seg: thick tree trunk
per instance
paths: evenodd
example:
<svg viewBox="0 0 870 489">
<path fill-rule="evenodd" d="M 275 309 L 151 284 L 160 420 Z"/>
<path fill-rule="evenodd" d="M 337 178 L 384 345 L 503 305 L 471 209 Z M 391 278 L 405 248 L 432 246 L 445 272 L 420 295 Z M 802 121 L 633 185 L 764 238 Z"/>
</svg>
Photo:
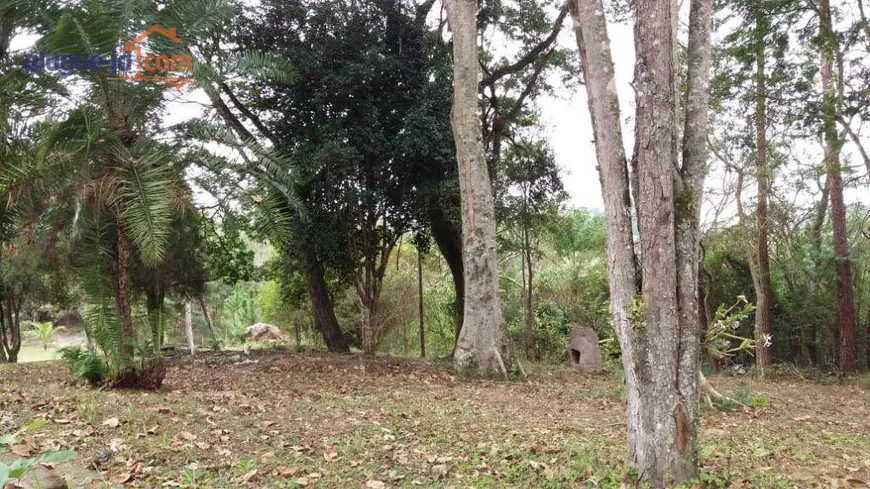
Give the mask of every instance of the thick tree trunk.
<svg viewBox="0 0 870 489">
<path fill-rule="evenodd" d="M 131 365 L 135 354 L 135 349 L 138 342 L 137 334 L 132 315 L 132 284 L 131 271 L 133 250 L 128 238 L 119 225 L 117 229 L 117 259 L 115 273 L 115 298 L 116 312 L 120 321 L 122 335 L 119 354 L 122 367 Z"/>
<path fill-rule="evenodd" d="M 462 328 L 464 313 L 465 288 L 463 259 L 462 254 L 462 237 L 460 232 L 441 207 L 431 206 L 429 213 L 432 233 L 434 240 L 450 269 L 453 281 L 456 300 L 455 328 L 454 349 Z"/>
<path fill-rule="evenodd" d="M 184 317 L 185 333 L 189 351 L 191 355 L 195 355 L 196 350 L 193 325 L 192 308 L 192 301 L 188 296 L 185 300 L 185 319 Z"/>
<path fill-rule="evenodd" d="M 851 262 L 849 254 L 845 205 L 844 201 L 842 172 L 839 154 L 842 144 L 836 129 L 839 96 L 833 66 L 837 42 L 832 23 L 830 0 L 821 0 L 819 6 L 821 49 L 821 73 L 823 94 L 824 134 L 824 154 L 829 183 L 837 278 L 837 315 L 838 329 L 837 364 L 840 371 L 851 374 L 857 370 L 857 327 L 854 303 Z"/>
<path fill-rule="evenodd" d="M 755 332 L 756 344 L 755 348 L 756 366 L 762 378 L 771 360 L 771 349 L 765 345 L 765 337 L 771 334 L 772 286 L 770 276 L 770 267 L 768 243 L 768 196 L 771 178 L 771 171 L 768 164 L 767 143 L 767 116 L 766 101 L 767 97 L 765 64 L 765 35 L 766 27 L 764 15 L 759 8 L 756 13 L 755 40 L 756 69 L 755 78 L 756 102 L 755 126 L 756 132 L 756 176 L 758 188 L 757 203 L 756 256 L 757 269 L 754 281 L 756 291 Z"/>
<path fill-rule="evenodd" d="M 706 168 L 706 131 L 709 96 L 711 5 L 710 0 L 692 0 L 689 42 L 689 69 L 682 166 L 679 161 L 675 86 L 676 82 L 673 5 L 669 0 L 635 0 L 635 45 L 637 57 L 634 86 L 637 94 L 635 168 L 631 181 L 636 182 L 635 196 L 642 253 L 642 280 L 638 283 L 638 261 L 634 251 L 628 172 L 622 140 L 618 98 L 603 6 L 600 0 L 574 0 L 572 11 L 590 106 L 608 227 L 608 265 L 612 320 L 622 350 L 627 404 L 628 464 L 636 469 L 642 481 L 659 488 L 689 480 L 697 474 L 698 360 L 701 332 L 698 307 L 699 205 Z"/>
<path fill-rule="evenodd" d="M 305 271 L 307 293 L 311 302 L 315 325 L 322 335 L 325 344 L 330 352 L 345 353 L 349 352 L 349 347 L 336 318 L 332 299 L 329 293 L 322 266 L 313 253 L 305 244 L 299 246 L 299 255 Z"/>
<path fill-rule="evenodd" d="M 495 215 L 491 184 L 484 155 L 479 115 L 478 88 L 477 4 L 477 0 L 447 0 L 446 6 L 453 37 L 454 72 L 454 93 L 452 123 L 458 164 L 462 212 L 463 250 L 465 285 L 465 301 L 463 327 L 459 336 L 454 355 L 454 366 L 460 374 L 488 377 L 522 371 L 509 340 L 499 298 L 499 279 L 495 237 L 496 229 Z"/>
</svg>

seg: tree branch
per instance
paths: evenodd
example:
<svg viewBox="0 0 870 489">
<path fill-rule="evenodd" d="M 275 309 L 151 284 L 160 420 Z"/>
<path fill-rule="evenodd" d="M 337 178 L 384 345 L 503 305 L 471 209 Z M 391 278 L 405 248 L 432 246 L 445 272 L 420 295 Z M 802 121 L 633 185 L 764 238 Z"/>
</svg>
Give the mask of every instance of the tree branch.
<svg viewBox="0 0 870 489">
<path fill-rule="evenodd" d="M 492 85 L 505 76 L 516 73 L 521 71 L 537 60 L 539 56 L 551 47 L 555 42 L 561 30 L 568 12 L 567 4 L 562 7 L 556 20 L 552 31 L 549 36 L 538 44 L 515 63 L 501 67 L 495 70 L 489 75 L 484 77 L 479 84 L 479 90 L 482 91 L 488 86 Z"/>
<path fill-rule="evenodd" d="M 258 130 L 271 142 L 277 146 L 277 139 L 273 133 L 267 128 L 260 118 L 244 105 L 236 96 L 225 82 L 220 82 L 220 88 L 229 98 L 234 107 L 253 123 Z"/>
</svg>

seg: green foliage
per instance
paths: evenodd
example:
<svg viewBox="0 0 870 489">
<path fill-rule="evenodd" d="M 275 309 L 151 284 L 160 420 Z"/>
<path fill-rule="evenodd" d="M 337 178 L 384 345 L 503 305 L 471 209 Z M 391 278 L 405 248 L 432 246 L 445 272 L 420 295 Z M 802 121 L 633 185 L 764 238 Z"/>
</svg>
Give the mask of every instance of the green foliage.
<svg viewBox="0 0 870 489">
<path fill-rule="evenodd" d="M 71 374 L 75 377 L 85 379 L 91 386 L 97 386 L 102 384 L 112 375 L 112 370 L 104 358 L 92 350 L 80 347 L 66 347 L 59 350 L 60 357 L 69 364 Z"/>
<path fill-rule="evenodd" d="M 54 343 L 54 337 L 57 332 L 66 329 L 64 326 L 56 327 L 50 322 L 36 322 L 32 324 L 32 330 L 37 341 L 42 345 L 45 351 Z"/>
<path fill-rule="evenodd" d="M 754 310 L 754 306 L 746 301 L 745 297 L 741 297 L 732 305 L 728 308 L 723 304 L 717 309 L 712 323 L 707 327 L 703 341 L 703 345 L 710 358 L 719 359 L 733 356 L 738 353 L 745 352 L 750 354 L 754 351 L 756 340 L 739 336 L 735 332 L 740 330 L 741 324 Z"/>
<path fill-rule="evenodd" d="M 257 309 L 257 296 L 255 291 L 250 286 L 238 284 L 233 287 L 233 293 L 225 300 L 223 306 L 224 312 L 222 319 L 226 325 L 230 340 L 241 343 L 244 342 L 244 335 L 245 329 L 255 323 L 259 320 L 260 314 Z"/>
<path fill-rule="evenodd" d="M 640 294 L 635 294 L 632 298 L 628 305 L 628 318 L 631 328 L 635 331 L 643 331 L 645 328 L 646 316 L 645 305 L 643 299 Z"/>
</svg>

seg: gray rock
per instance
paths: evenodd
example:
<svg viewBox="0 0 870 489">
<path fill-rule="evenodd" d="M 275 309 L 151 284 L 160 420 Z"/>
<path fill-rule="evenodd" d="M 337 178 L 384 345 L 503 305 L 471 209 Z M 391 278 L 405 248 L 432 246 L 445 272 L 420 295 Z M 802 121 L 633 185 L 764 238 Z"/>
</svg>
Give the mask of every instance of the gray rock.
<svg viewBox="0 0 870 489">
<path fill-rule="evenodd" d="M 264 323 L 257 323 L 246 328 L 245 335 L 246 341 L 256 341 L 260 342 L 265 341 L 281 341 L 283 338 L 278 328 L 272 325 Z"/>
<path fill-rule="evenodd" d="M 572 369 L 577 372 L 584 373 L 596 373 L 604 371 L 603 361 L 597 333 L 592 328 L 571 328 L 569 331 L 569 350 Z"/>
</svg>

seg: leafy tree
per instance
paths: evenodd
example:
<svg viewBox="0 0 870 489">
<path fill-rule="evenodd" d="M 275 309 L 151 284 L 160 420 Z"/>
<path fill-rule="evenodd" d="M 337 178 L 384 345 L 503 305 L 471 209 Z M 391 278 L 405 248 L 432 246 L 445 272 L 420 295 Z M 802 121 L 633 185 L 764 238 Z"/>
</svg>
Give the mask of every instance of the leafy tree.
<svg viewBox="0 0 870 489">
<path fill-rule="evenodd" d="M 553 154 L 543 142 L 529 142 L 511 146 L 504 156 L 501 164 L 506 184 L 502 190 L 504 195 L 498 198 L 500 221 L 508 227 L 508 233 L 502 233 L 502 250 L 508 251 L 517 250 L 521 256 L 525 317 L 525 349 L 529 358 L 534 358 L 534 338 L 536 307 L 534 297 L 535 263 L 541 256 L 540 241 L 546 231 L 558 222 L 562 203 L 566 197 Z"/>
</svg>

